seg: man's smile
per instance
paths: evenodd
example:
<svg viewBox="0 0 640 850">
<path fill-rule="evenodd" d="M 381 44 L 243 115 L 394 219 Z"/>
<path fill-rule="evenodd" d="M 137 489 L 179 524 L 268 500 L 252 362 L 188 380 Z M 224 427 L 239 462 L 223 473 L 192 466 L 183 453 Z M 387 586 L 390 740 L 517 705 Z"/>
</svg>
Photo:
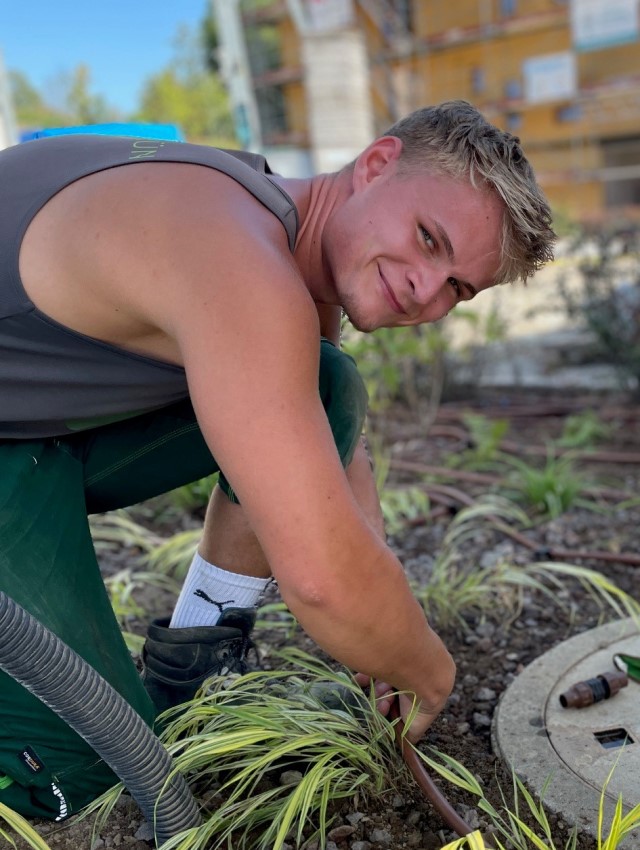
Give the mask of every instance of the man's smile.
<svg viewBox="0 0 640 850">
<path fill-rule="evenodd" d="M 389 283 L 380 268 L 379 264 L 377 264 L 379 275 L 382 282 L 382 289 L 387 301 L 395 312 L 402 315 L 406 315 L 405 311 L 397 299 Z"/>
</svg>

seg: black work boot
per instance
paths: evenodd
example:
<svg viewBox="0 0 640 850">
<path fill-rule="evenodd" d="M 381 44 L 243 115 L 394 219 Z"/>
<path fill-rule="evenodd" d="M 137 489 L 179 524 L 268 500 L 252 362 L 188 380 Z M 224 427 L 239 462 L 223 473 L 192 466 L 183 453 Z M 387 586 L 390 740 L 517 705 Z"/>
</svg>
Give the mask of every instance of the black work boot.
<svg viewBox="0 0 640 850">
<path fill-rule="evenodd" d="M 155 620 L 150 624 L 143 650 L 143 684 L 159 712 L 191 700 L 206 678 L 232 672 L 241 674 L 247 672 L 247 651 L 255 647 L 249 637 L 255 621 L 255 610 L 246 608 L 227 608 L 222 614 L 217 625 L 182 628 L 169 628 L 170 617 Z"/>
</svg>

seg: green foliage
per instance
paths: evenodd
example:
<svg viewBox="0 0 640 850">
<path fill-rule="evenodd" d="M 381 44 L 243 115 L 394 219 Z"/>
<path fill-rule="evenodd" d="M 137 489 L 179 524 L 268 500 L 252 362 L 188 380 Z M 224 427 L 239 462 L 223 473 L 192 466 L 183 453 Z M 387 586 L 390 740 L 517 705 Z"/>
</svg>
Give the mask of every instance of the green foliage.
<svg viewBox="0 0 640 850">
<path fill-rule="evenodd" d="M 217 483 L 219 477 L 218 472 L 194 482 L 187 484 L 175 489 L 165 496 L 172 505 L 180 510 L 192 513 L 207 506 L 212 493 Z"/>
<path fill-rule="evenodd" d="M 134 520 L 127 510 L 119 510 L 103 514 L 94 515 L 89 518 L 89 524 L 95 548 L 97 552 L 117 550 L 122 547 L 137 550 L 139 564 L 143 562 L 143 558 L 164 542 L 164 538 Z"/>
<path fill-rule="evenodd" d="M 498 307 L 494 305 L 486 312 L 478 313 L 471 307 L 465 307 L 464 302 L 457 306 L 451 316 L 453 322 L 462 320 L 473 329 L 481 344 L 489 344 L 502 341 L 506 338 L 509 325 L 502 315 Z"/>
<path fill-rule="evenodd" d="M 557 457 L 549 450 L 545 465 L 540 469 L 517 457 L 509 456 L 504 458 L 511 468 L 507 486 L 514 489 L 519 499 L 540 513 L 551 518 L 556 518 L 575 504 L 585 483 L 584 477 L 577 471 L 573 458 L 569 455 Z"/>
<path fill-rule="evenodd" d="M 431 364 L 443 355 L 446 345 L 444 336 L 439 325 L 423 325 L 415 327 L 378 329 L 375 334 L 362 334 L 351 329 L 345 332 L 343 349 L 355 359 L 368 390 L 371 410 L 376 413 L 386 410 L 392 401 L 399 399 L 407 403 L 414 409 L 419 405 L 420 392 L 418 370 L 426 364 Z"/>
<path fill-rule="evenodd" d="M 298 626 L 298 622 L 283 602 L 262 605 L 258 608 L 255 626 L 256 630 L 263 629 L 273 630 L 274 629 L 284 629 L 287 639 L 293 636 Z"/>
<path fill-rule="evenodd" d="M 149 569 L 168 575 L 180 580 L 184 579 L 202 536 L 202 530 L 198 528 L 177 533 L 168 538 L 158 546 L 145 557 L 145 563 Z"/>
<path fill-rule="evenodd" d="M 434 771 L 447 781 L 477 798 L 477 808 L 489 818 L 493 828 L 490 846 L 496 850 L 577 850 L 577 828 L 573 829 L 564 843 L 556 836 L 543 803 L 544 794 L 551 780 L 547 781 L 541 792 L 540 799 L 536 800 L 519 778 L 513 773 L 512 805 L 507 804 L 505 793 L 501 789 L 502 805 L 497 808 L 489 801 L 477 780 L 460 762 L 429 747 L 429 754 L 416 750 L 419 757 Z M 623 812 L 623 800 L 618 798 L 610 827 L 606 835 L 604 827 L 604 807 L 610 774 L 601 791 L 597 827 L 597 850 L 618 850 L 627 835 L 640 826 L 640 804 L 635 805 L 625 816 Z M 448 844 L 443 850 L 489 850 L 479 834 Z"/>
<path fill-rule="evenodd" d="M 4 804 L 0 803 L 0 817 L 13 831 L 20 838 L 30 847 L 34 850 L 50 850 L 49 846 L 37 833 L 27 820 Z M 4 829 L 0 828 L 0 838 L 4 839 L 8 842 L 7 846 L 16 847 L 16 843 L 13 837 L 8 833 Z"/>
<path fill-rule="evenodd" d="M 149 572 L 133 571 L 128 567 L 112 575 L 105 578 L 104 582 L 117 620 L 129 650 L 136 655 L 141 653 L 144 638 L 129 631 L 132 620 L 144 620 L 147 616 L 146 610 L 137 600 L 137 594 L 149 587 L 159 588 L 177 598 L 180 588 L 180 583 L 164 575 Z"/>
<path fill-rule="evenodd" d="M 219 36 L 217 20 L 213 8 L 213 3 L 207 3 L 205 14 L 201 24 L 200 35 L 202 46 L 204 62 L 209 72 L 216 74 L 220 72 L 220 64 L 218 56 L 219 46 Z"/>
<path fill-rule="evenodd" d="M 207 141 L 229 146 L 234 146 L 234 131 L 228 96 L 218 75 L 208 70 L 201 34 L 193 34 L 186 28 L 182 28 L 176 39 L 176 55 L 170 65 L 147 80 L 143 87 L 140 109 L 135 116 L 135 120 L 153 122 L 174 123 L 181 127 L 187 137 L 194 141 Z"/>
<path fill-rule="evenodd" d="M 380 502 L 386 529 L 389 534 L 396 534 L 402 530 L 406 523 L 426 516 L 430 509 L 430 500 L 425 490 L 416 484 L 415 486 L 382 490 L 380 497 Z"/>
<path fill-rule="evenodd" d="M 74 123 L 82 125 L 109 122 L 119 117 L 114 109 L 109 107 L 103 96 L 90 92 L 91 74 L 89 67 L 84 64 L 80 64 L 62 79 L 66 109 L 74 118 Z"/>
<path fill-rule="evenodd" d="M 580 413 L 568 416 L 564 422 L 563 431 L 557 442 L 559 446 L 572 449 L 586 448 L 610 436 L 612 430 L 611 426 L 601 421 L 595 412 L 591 410 L 587 410 Z"/>
<path fill-rule="evenodd" d="M 413 590 L 429 617 L 440 628 L 455 625 L 466 631 L 468 616 L 475 614 L 504 619 L 515 618 L 521 605 L 522 594 L 526 589 L 542 593 L 553 603 L 561 607 L 559 590 L 566 581 L 578 581 L 602 609 L 611 609 L 618 617 L 631 616 L 640 622 L 640 605 L 600 572 L 569 564 L 550 562 L 516 566 L 505 560 L 499 560 L 490 566 L 480 568 L 472 554 L 464 554 L 462 547 L 465 542 L 472 541 L 479 531 L 485 529 L 490 519 L 526 527 L 529 523 L 526 514 L 511 502 L 497 497 L 488 497 L 459 513 L 449 527 L 427 580 Z"/>
<path fill-rule="evenodd" d="M 91 73 L 87 64 L 80 64 L 70 71 L 60 73 L 54 81 L 56 106 L 48 103 L 31 84 L 25 74 L 15 71 L 9 73 L 10 86 L 18 124 L 24 128 L 34 128 L 59 127 L 106 122 L 116 120 L 120 117 L 115 109 L 109 106 L 102 96 L 91 92 Z"/>
<path fill-rule="evenodd" d="M 505 419 L 491 419 L 479 414 L 466 413 L 462 419 L 469 432 L 472 447 L 456 455 L 450 455 L 449 462 L 451 466 L 476 470 L 493 468 L 500 459 L 500 445 L 509 428 L 509 421 Z"/>
<path fill-rule="evenodd" d="M 138 522 L 125 510 L 90 517 L 90 526 L 95 547 L 97 552 L 125 547 L 132 550 L 132 556 L 140 566 L 144 566 L 150 571 L 177 579 L 183 579 L 202 536 L 202 528 L 190 529 L 165 538 Z"/>
<path fill-rule="evenodd" d="M 566 254 L 568 260 L 558 278 L 558 293 L 568 317 L 591 330 L 597 339 L 602 354 L 617 367 L 624 384 L 628 385 L 629 377 L 635 382 L 636 390 L 640 393 L 640 230 L 636 223 L 622 223 L 608 227 L 600 227 L 580 231 L 568 241 Z"/>
<path fill-rule="evenodd" d="M 74 116 L 63 110 L 55 108 L 45 102 L 41 95 L 32 85 L 24 73 L 17 71 L 8 71 L 9 84 L 18 125 L 22 128 L 40 128 L 71 125 L 75 123 Z"/>
<path fill-rule="evenodd" d="M 243 850 L 280 850 L 291 832 L 297 847 L 317 836 L 323 846 L 332 817 L 331 804 L 348 799 L 375 798 L 389 790 L 391 778 L 402 772 L 402 763 L 394 745 L 394 729 L 347 674 L 335 672 L 321 662 L 292 649 L 281 655 L 282 662 L 294 669 L 274 672 L 263 671 L 229 679 L 223 677 L 211 679 L 203 692 L 177 717 L 175 711 L 163 715 L 168 722 L 162 737 L 172 755 L 176 769 L 184 774 L 205 803 L 208 814 L 204 823 L 163 843 L 161 850 L 203 850 L 207 848 L 229 846 Z M 302 772 L 300 782 L 282 785 L 280 777 L 287 768 Z M 113 792 L 91 808 L 113 805 Z M 327 686 L 334 696 L 333 708 L 326 707 Z"/>
</svg>

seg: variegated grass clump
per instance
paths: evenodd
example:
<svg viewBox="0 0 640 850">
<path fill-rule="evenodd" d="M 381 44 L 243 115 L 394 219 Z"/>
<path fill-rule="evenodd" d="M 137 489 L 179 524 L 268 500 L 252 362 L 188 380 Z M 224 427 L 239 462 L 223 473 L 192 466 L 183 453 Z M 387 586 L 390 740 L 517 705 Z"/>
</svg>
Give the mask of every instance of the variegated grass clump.
<svg viewBox="0 0 640 850">
<path fill-rule="evenodd" d="M 488 819 L 491 825 L 491 836 L 485 839 L 478 831 L 448 844 L 441 850 L 576 850 L 578 838 L 577 828 L 573 828 L 568 837 L 563 838 L 554 830 L 544 806 L 544 796 L 552 779 L 547 780 L 538 799 L 533 796 L 518 777 L 513 773 L 512 802 L 508 804 L 505 793 L 500 789 L 502 804 L 497 808 L 488 800 L 476 777 L 459 762 L 430 747 L 431 756 L 423 752 L 417 753 L 429 768 L 457 787 L 466 791 L 477 798 L 476 806 Z M 640 828 L 640 802 L 625 812 L 622 797 L 617 798 L 608 829 L 605 826 L 605 807 L 607 800 L 607 787 L 612 775 L 612 771 L 601 790 L 596 828 L 597 850 L 617 850 L 630 833 Z"/>
<path fill-rule="evenodd" d="M 45 841 L 36 831 L 26 819 L 4 804 L 0 803 L 0 820 L 7 824 L 16 836 L 22 839 L 27 845 L 35 850 L 50 850 L 49 845 Z M 0 839 L 3 839 L 8 843 L 3 846 L 15 848 L 17 846 L 13 836 L 0 826 Z"/>
<path fill-rule="evenodd" d="M 203 804 L 206 822 L 163 843 L 161 850 L 208 850 L 230 846 L 237 850 L 279 850 L 288 841 L 299 847 L 316 837 L 323 847 L 332 818 L 332 805 L 348 799 L 355 801 L 367 799 L 369 805 L 394 789 L 394 781 L 409 781 L 394 743 L 393 724 L 376 711 L 372 702 L 346 673 L 337 673 L 321 662 L 295 649 L 279 654 L 284 665 L 294 665 L 293 669 L 254 672 L 239 677 L 211 679 L 206 689 L 179 715 L 169 710 L 163 718 L 167 724 L 161 737 L 174 759 L 175 769 L 183 773 Z M 100 829 L 122 789 L 118 786 L 90 807 L 100 812 L 96 830 Z M 342 698 L 326 708 L 318 691 L 326 692 L 327 686 L 334 694 L 338 688 Z M 283 784 L 282 777 L 288 769 L 301 772 L 294 784 Z"/>
<path fill-rule="evenodd" d="M 586 593 L 604 610 L 609 609 L 618 617 L 632 617 L 640 624 L 640 604 L 599 571 L 571 564 L 556 562 L 534 562 L 520 566 L 503 559 L 488 567 L 479 567 L 473 554 L 462 554 L 461 546 L 476 536 L 480 530 L 511 523 L 523 528 L 529 524 L 526 514 L 510 501 L 496 497 L 487 497 L 459 513 L 451 523 L 436 556 L 429 576 L 413 590 L 436 627 L 456 625 L 464 629 L 468 627 L 465 617 L 470 614 L 488 615 L 499 611 L 501 619 L 516 617 L 521 607 L 524 591 L 538 591 L 559 606 L 562 602 L 558 592 L 568 581 L 577 581 Z"/>
<path fill-rule="evenodd" d="M 138 522 L 124 509 L 89 518 L 92 536 L 98 554 L 106 549 L 118 549 L 122 547 L 132 550 L 132 560 L 134 565 L 145 568 L 151 572 L 167 575 L 179 581 L 184 578 L 202 535 L 202 527 L 185 530 L 168 537 L 162 536 Z"/>
</svg>

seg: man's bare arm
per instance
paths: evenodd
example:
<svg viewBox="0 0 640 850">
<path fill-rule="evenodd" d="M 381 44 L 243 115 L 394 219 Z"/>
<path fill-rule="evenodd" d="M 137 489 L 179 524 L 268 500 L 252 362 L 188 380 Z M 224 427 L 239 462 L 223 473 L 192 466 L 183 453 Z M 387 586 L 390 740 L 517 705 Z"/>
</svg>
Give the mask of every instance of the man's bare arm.
<svg viewBox="0 0 640 850">
<path fill-rule="evenodd" d="M 105 211 L 104 192 L 97 202 L 91 226 L 116 232 L 104 257 L 90 256 L 92 270 L 105 266 L 116 306 L 175 342 L 175 349 L 188 374 L 190 392 L 205 439 L 236 491 L 290 609 L 311 637 L 337 660 L 368 675 L 416 693 L 427 713 L 419 723 L 425 728 L 441 708 L 453 684 L 454 664 L 412 595 L 399 562 L 367 521 L 348 485 L 317 390 L 318 347 L 309 341 L 320 336 L 317 313 L 287 249 L 283 230 L 273 216 L 230 181 L 210 179 L 206 170 L 185 166 L 164 186 L 148 185 L 141 201 L 128 188 L 121 204 L 116 192 Z M 144 219 L 145 227 L 131 240 L 132 225 Z M 118 266 L 109 260 L 114 249 L 118 248 Z"/>
</svg>

